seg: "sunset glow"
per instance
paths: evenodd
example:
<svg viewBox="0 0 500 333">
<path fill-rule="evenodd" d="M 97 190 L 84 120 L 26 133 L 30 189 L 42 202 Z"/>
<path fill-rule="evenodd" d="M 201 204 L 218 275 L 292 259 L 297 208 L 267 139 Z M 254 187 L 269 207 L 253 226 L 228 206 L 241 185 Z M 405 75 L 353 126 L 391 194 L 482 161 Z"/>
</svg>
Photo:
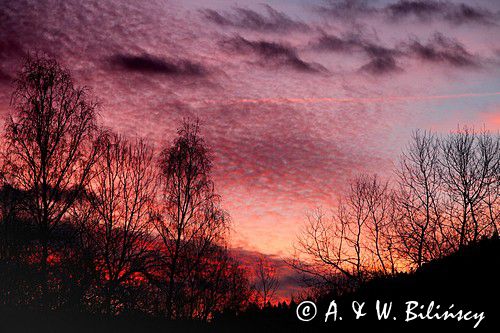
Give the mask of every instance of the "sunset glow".
<svg viewBox="0 0 500 333">
<path fill-rule="evenodd" d="M 205 1 L 76 1 L 19 1 L 3 2 L 0 11 L 0 111 L 4 117 L 10 109 L 11 83 L 23 55 L 36 50 L 53 55 L 69 68 L 77 83 L 88 86 L 99 101 L 100 122 L 124 136 L 140 136 L 152 141 L 157 151 L 172 140 L 182 119 L 200 118 L 203 134 L 214 155 L 215 186 L 231 219 L 230 246 L 243 257 L 253 258 L 262 253 L 275 262 L 281 275 L 290 280 L 295 273 L 281 261 L 293 255 L 293 245 L 309 211 L 321 207 L 327 210 L 335 208 L 337 197 L 346 191 L 349 179 L 361 172 L 377 173 L 384 179 L 391 176 L 401 150 L 415 129 L 430 129 L 443 134 L 456 130 L 459 124 L 495 132 L 500 130 L 500 86 L 499 1 L 470 1 L 478 15 L 464 15 L 456 1 L 450 1 L 438 11 L 405 11 L 393 0 L 344 2 L 340 1 L 274 0 L 260 4 L 221 0 Z M 285 300 L 294 289 L 291 282 L 283 282 L 279 297 Z"/>
</svg>

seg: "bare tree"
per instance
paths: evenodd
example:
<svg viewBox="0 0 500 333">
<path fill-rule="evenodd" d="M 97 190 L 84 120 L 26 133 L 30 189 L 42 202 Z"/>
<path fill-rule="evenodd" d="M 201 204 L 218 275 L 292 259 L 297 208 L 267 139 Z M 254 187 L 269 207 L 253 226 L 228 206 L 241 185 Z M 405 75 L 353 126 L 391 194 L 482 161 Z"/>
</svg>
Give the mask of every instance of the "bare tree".
<svg viewBox="0 0 500 333">
<path fill-rule="evenodd" d="M 397 248 L 400 242 L 397 231 L 397 226 L 401 220 L 401 214 L 399 211 L 399 207 L 397 203 L 397 195 L 395 191 L 389 189 L 385 197 L 386 201 L 385 207 L 386 213 L 386 218 L 381 227 L 381 233 L 382 245 L 385 250 L 385 261 L 388 263 L 385 265 L 390 267 L 390 273 L 395 274 L 402 269 L 406 268 L 401 264 L 401 260 Z"/>
<path fill-rule="evenodd" d="M 473 129 L 464 128 L 449 135 L 441 144 L 442 157 L 441 159 L 443 179 L 451 199 L 450 204 L 454 205 L 449 211 L 453 212 L 458 210 L 462 213 L 457 216 L 458 223 L 454 223 L 458 236 L 458 246 L 461 247 L 471 241 L 477 241 L 484 228 L 484 224 L 481 220 L 481 205 L 492 190 L 497 176 L 499 159 L 498 139 L 494 141 L 487 132 L 476 133 Z M 453 209 L 455 203 L 459 205 L 458 209 Z M 455 218 L 452 214 L 449 218 Z"/>
<path fill-rule="evenodd" d="M 152 221 L 155 216 L 154 207 L 156 176 L 153 160 L 153 151 L 141 140 L 130 142 L 117 135 L 109 134 L 105 143 L 102 154 L 95 165 L 96 176 L 87 186 L 88 200 L 95 211 L 93 231 L 94 241 L 97 246 L 97 253 L 98 267 L 105 292 L 105 309 L 108 314 L 116 313 L 118 307 L 113 304 L 117 292 L 134 278 L 134 274 L 138 274 L 144 271 L 149 260 L 151 238 L 150 229 Z"/>
<path fill-rule="evenodd" d="M 440 193 L 442 185 L 439 166 L 439 142 L 435 136 L 429 132 L 416 131 L 413 135 L 412 139 L 405 152 L 403 152 L 397 172 L 399 189 L 398 198 L 398 204 L 401 214 L 401 220 L 397 227 L 401 242 L 401 246 L 398 249 L 409 261 L 419 267 L 424 263 L 440 255 L 447 240 L 443 227 L 441 200 Z"/>
<path fill-rule="evenodd" d="M 359 283 L 365 279 L 370 269 L 367 244 L 368 230 L 368 221 L 379 213 L 370 212 L 370 203 L 368 193 L 372 185 L 370 177 L 365 176 L 359 176 L 351 182 L 349 192 L 339 200 L 335 213 L 329 219 L 321 210 L 317 210 L 310 215 L 304 228 L 298 239 L 295 258 L 288 262 L 293 268 L 312 277 L 310 282 L 341 287 L 350 287 Z M 381 226 L 377 219 L 379 243 L 382 236 Z"/>
<path fill-rule="evenodd" d="M 240 262 L 233 258 L 227 248 L 218 245 L 214 245 L 205 252 L 203 263 L 203 269 L 196 272 L 193 276 L 190 286 L 186 291 L 189 295 L 190 317 L 205 320 L 211 319 L 216 313 L 229 312 L 236 314 L 244 309 L 251 296 L 251 289 L 247 271 L 241 266 Z"/>
<path fill-rule="evenodd" d="M 254 281 L 253 288 L 256 293 L 256 299 L 257 303 L 259 303 L 261 307 L 265 307 L 269 303 L 273 301 L 276 294 L 276 292 L 279 287 L 279 281 L 277 275 L 276 269 L 269 260 L 262 256 L 259 257 L 254 268 L 255 279 Z"/>
<path fill-rule="evenodd" d="M 355 280 L 355 274 L 353 273 L 352 250 L 347 243 L 348 231 L 348 227 L 346 223 L 346 219 L 340 218 L 337 220 L 335 216 L 329 217 L 320 209 L 317 209 L 309 214 L 301 232 L 297 238 L 297 242 L 294 246 L 295 250 L 294 256 L 286 262 L 294 269 L 302 274 L 303 281 L 308 287 L 312 287 L 319 290 L 335 285 L 344 280 L 351 281 Z M 343 214 L 343 206 L 339 206 L 337 216 Z"/>
<path fill-rule="evenodd" d="M 493 135 L 488 132 L 484 132 L 479 135 L 478 142 L 478 148 L 482 157 L 483 163 L 487 171 L 484 177 L 484 193 L 481 197 L 481 205 L 483 208 L 486 221 L 483 227 L 480 231 L 481 234 L 492 232 L 498 235 L 498 224 L 500 221 L 500 159 L 500 135 Z"/>
<path fill-rule="evenodd" d="M 454 251 L 468 242 L 498 233 L 498 208 L 500 149 L 499 137 L 486 132 L 476 133 L 466 129 L 440 139 L 430 132 L 415 132 L 410 143 L 403 153 L 397 172 L 396 189 L 391 188 L 390 183 L 380 181 L 377 176 L 360 175 L 351 182 L 349 191 L 342 196 L 332 217 L 327 217 L 320 209 L 310 215 L 295 247 L 295 257 L 287 262 L 298 271 L 304 273 L 304 282 L 321 290 L 323 286 L 342 288 L 356 287 L 361 282 L 380 274 L 393 274 L 398 271 L 421 267 L 425 263 Z"/>
<path fill-rule="evenodd" d="M 365 183 L 364 189 L 360 194 L 366 201 L 369 214 L 367 224 L 368 234 L 365 240 L 367 243 L 366 247 L 374 257 L 374 262 L 371 269 L 375 271 L 379 271 L 384 274 L 392 274 L 396 272 L 395 251 L 394 246 L 396 241 L 395 238 L 394 227 L 397 220 L 397 214 L 395 206 L 393 193 L 389 189 L 389 182 L 381 182 L 377 176 L 373 175 L 362 178 Z"/>
<path fill-rule="evenodd" d="M 188 315 L 183 310 L 187 302 L 183 297 L 187 294 L 182 292 L 187 287 L 192 276 L 197 272 L 203 269 L 203 255 L 214 244 L 223 242 L 228 225 L 228 220 L 226 214 L 220 207 L 220 199 L 214 190 L 214 185 L 210 176 L 212 165 L 211 157 L 207 146 L 200 133 L 200 128 L 198 122 L 184 122 L 178 132 L 178 136 L 172 145 L 164 149 L 161 155 L 160 167 L 161 171 L 161 185 L 163 194 L 161 215 L 155 222 L 155 227 L 162 240 L 161 256 L 162 266 L 165 276 L 151 276 L 152 280 L 162 289 L 166 296 L 166 307 L 165 311 L 168 318 L 180 318 Z"/>
<path fill-rule="evenodd" d="M 42 293 L 46 296 L 48 288 L 48 273 L 49 243 L 53 230 L 58 227 L 75 200 L 82 192 L 90 178 L 91 168 L 94 163 L 97 147 L 96 104 L 89 99 L 86 89 L 75 86 L 68 71 L 55 60 L 44 56 L 35 56 L 26 58 L 16 81 L 16 88 L 11 101 L 16 111 L 6 120 L 4 152 L 3 150 L 3 172 L 6 182 L 28 194 L 25 208 L 39 229 L 40 241 L 39 259 L 42 276 Z"/>
<path fill-rule="evenodd" d="M 353 247 L 355 255 L 355 269 L 356 279 L 360 282 L 363 278 L 365 269 L 364 260 L 362 252 L 364 250 L 362 234 L 366 224 L 370 216 L 370 210 L 369 203 L 367 199 L 367 194 L 370 184 L 370 183 L 364 174 L 356 178 L 351 182 L 350 189 L 345 202 L 346 207 L 343 211 L 344 213 L 340 215 L 340 219 L 347 219 L 345 222 L 348 226 L 352 235 L 351 237 L 347 237 L 346 240 Z"/>
</svg>

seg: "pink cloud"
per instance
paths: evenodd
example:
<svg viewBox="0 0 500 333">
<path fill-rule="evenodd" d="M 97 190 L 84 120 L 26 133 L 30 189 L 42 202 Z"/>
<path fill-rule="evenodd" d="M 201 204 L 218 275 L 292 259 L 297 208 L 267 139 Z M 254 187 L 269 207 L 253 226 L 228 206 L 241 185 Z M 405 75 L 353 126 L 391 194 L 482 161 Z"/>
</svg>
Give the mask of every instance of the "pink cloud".
<svg viewBox="0 0 500 333">
<path fill-rule="evenodd" d="M 485 122 L 493 129 L 500 129 L 497 108 L 487 114 L 472 101 L 451 120 L 440 113 L 443 103 L 493 99 L 493 107 L 498 107 L 497 95 L 485 95 L 500 91 L 497 62 L 492 59 L 498 32 L 498 25 L 456 24 L 449 20 L 439 21 L 439 14 L 426 24 L 417 20 L 405 25 L 395 21 L 386 22 L 377 15 L 352 17 L 355 21 L 333 20 L 314 11 L 300 12 L 295 7 L 274 9 L 259 6 L 248 8 L 265 24 L 265 29 L 248 22 L 253 13 L 233 11 L 230 3 L 221 5 L 229 23 L 215 24 L 202 13 L 212 4 L 195 5 L 161 1 L 123 3 L 119 1 L 63 2 L 41 1 L 33 2 L 21 0 L 4 4 L 0 8 L 0 112 L 7 113 L 9 98 L 8 78 L 15 75 L 15 68 L 24 52 L 40 49 L 55 55 L 70 68 L 79 83 L 88 85 L 101 102 L 102 123 L 122 133 L 145 136 L 159 146 L 172 140 L 179 121 L 186 117 L 200 117 L 204 133 L 214 152 L 216 185 L 234 222 L 233 244 L 270 254 L 286 255 L 307 210 L 319 205 L 329 207 L 338 193 L 344 189 L 349 178 L 360 171 L 389 173 L 394 158 L 413 128 L 436 123 L 444 128 L 455 127 L 459 121 Z M 357 40 L 353 47 L 337 52 L 317 48 L 315 43 L 324 35 L 336 36 L 343 41 Z M 431 59 L 408 53 L 411 40 L 420 42 L 419 55 L 435 50 Z M 452 66 L 458 53 L 468 59 L 482 66 Z M 238 37 L 241 45 L 229 51 L 220 45 L 222 41 Z M 432 39 L 437 31 L 447 38 L 442 44 Z"/>
</svg>

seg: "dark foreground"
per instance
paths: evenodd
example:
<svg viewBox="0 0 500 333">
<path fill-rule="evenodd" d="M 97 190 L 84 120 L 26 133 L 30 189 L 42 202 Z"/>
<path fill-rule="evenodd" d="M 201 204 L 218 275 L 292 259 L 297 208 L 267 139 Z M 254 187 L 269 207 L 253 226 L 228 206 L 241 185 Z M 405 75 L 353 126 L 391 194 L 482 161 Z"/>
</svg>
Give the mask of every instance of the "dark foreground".
<svg viewBox="0 0 500 333">
<path fill-rule="evenodd" d="M 450 256 L 428 264 L 412 274 L 402 274 L 392 278 L 382 278 L 371 281 L 360 288 L 356 293 L 340 297 L 333 295 L 325 295 L 315 301 L 318 313 L 313 320 L 306 322 L 298 321 L 296 313 L 296 305 L 289 309 L 277 309 L 251 310 L 237 317 L 225 316 L 210 323 L 192 322 L 171 322 L 161 319 L 133 315 L 111 318 L 71 313 L 37 313 L 16 309 L 0 309 L 0 332 L 181 332 L 289 332 L 352 331 L 382 329 L 386 331 L 419 330 L 431 328 L 453 331 L 457 328 L 471 330 L 478 320 L 471 317 L 475 314 L 484 313 L 484 318 L 479 324 L 476 330 L 498 331 L 500 324 L 499 287 L 500 239 L 482 241 L 478 244 L 469 246 Z M 469 311 L 469 320 L 444 319 L 417 319 L 406 322 L 406 304 L 410 301 L 420 303 L 413 311 L 427 317 L 428 306 L 434 301 L 434 309 L 429 312 L 431 316 L 446 311 L 453 304 L 450 313 L 456 313 L 462 309 L 464 315 Z M 377 320 L 375 304 L 377 300 L 386 303 L 392 302 L 392 311 L 387 320 Z M 366 315 L 356 321 L 352 308 L 352 301 L 366 302 L 363 311 Z M 335 300 L 338 310 L 336 322 L 332 313 L 326 322 L 324 321 L 332 300 Z M 424 309 L 418 310 L 422 304 Z"/>
</svg>

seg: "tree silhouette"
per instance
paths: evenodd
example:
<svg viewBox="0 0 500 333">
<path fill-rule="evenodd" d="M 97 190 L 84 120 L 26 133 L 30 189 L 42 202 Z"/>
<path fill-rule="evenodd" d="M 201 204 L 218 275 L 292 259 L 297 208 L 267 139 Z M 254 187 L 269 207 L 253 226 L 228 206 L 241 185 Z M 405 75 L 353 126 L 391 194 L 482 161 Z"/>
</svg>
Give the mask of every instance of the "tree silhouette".
<svg viewBox="0 0 500 333">
<path fill-rule="evenodd" d="M 53 232 L 60 225 L 69 209 L 81 193 L 90 179 L 91 169 L 95 161 L 98 135 L 96 123 L 96 103 L 90 100 L 85 88 L 75 87 L 68 71 L 55 60 L 44 56 L 36 55 L 27 57 L 15 83 L 16 87 L 12 97 L 12 104 L 15 111 L 7 120 L 4 134 L 3 175 L 6 183 L 26 193 L 23 208 L 37 227 L 39 234 L 39 248 L 37 256 L 40 263 L 42 294 L 46 297 L 48 290 L 48 261 L 50 254 L 49 246 Z"/>
<path fill-rule="evenodd" d="M 206 249 L 202 259 L 202 269 L 196 270 L 193 274 L 191 281 L 183 291 L 188 294 L 187 317 L 204 320 L 212 319 L 215 314 L 220 313 L 228 313 L 237 314 L 242 312 L 245 308 L 251 295 L 251 291 L 247 273 L 238 261 L 232 257 L 229 251 L 224 247 L 217 245 L 213 245 Z"/>
<path fill-rule="evenodd" d="M 262 256 L 259 256 L 257 260 L 256 264 L 254 268 L 254 275 L 255 275 L 253 287 L 256 293 L 256 300 L 258 304 L 262 307 L 266 306 L 268 303 L 273 302 L 276 292 L 279 287 L 279 282 L 276 270 L 268 260 Z"/>
<path fill-rule="evenodd" d="M 394 194 L 389 188 L 389 183 L 381 181 L 376 175 L 371 176 L 365 176 L 361 178 L 365 185 L 363 190 L 360 194 L 366 202 L 369 217 L 366 223 L 367 233 L 366 231 L 367 250 L 373 257 L 371 267 L 372 270 L 379 271 L 384 275 L 396 273 L 397 269 L 396 264 L 396 259 L 395 246 L 397 242 L 394 228 L 394 224 L 397 218 L 397 209 L 394 199 Z"/>
<path fill-rule="evenodd" d="M 304 281 L 308 286 L 344 289 L 358 286 L 367 280 L 380 275 L 395 274 L 400 270 L 408 271 L 453 252 L 467 244 L 498 233 L 498 205 L 500 150 L 500 137 L 484 131 L 478 133 L 465 128 L 455 133 L 440 137 L 430 132 L 415 131 L 409 144 L 403 152 L 397 169 L 395 182 L 382 182 L 375 176 L 360 175 L 351 181 L 349 192 L 342 194 L 331 218 L 319 209 L 309 216 L 296 245 L 297 255 L 289 264 L 304 275 Z"/>
<path fill-rule="evenodd" d="M 439 146 L 439 141 L 433 133 L 416 131 L 413 135 L 412 139 L 402 155 L 397 173 L 398 179 L 398 194 L 397 198 L 400 214 L 400 218 L 397 229 L 401 242 L 398 249 L 410 262 L 418 267 L 445 252 L 450 246 L 451 241 L 443 223 L 442 190 L 443 183 L 440 175 Z M 438 239 L 438 229 L 442 230 Z"/>
<path fill-rule="evenodd" d="M 162 209 L 161 215 L 155 222 L 155 227 L 162 240 L 161 257 L 161 266 L 165 273 L 165 277 L 158 276 L 153 279 L 165 294 L 166 302 L 165 314 L 169 318 L 180 318 L 190 316 L 189 311 L 184 308 L 188 301 L 184 297 L 189 294 L 184 291 L 192 277 L 203 269 L 203 258 L 205 253 L 213 245 L 223 241 L 228 225 L 226 213 L 220 208 L 219 197 L 215 192 L 213 183 L 210 177 L 212 165 L 211 157 L 207 146 L 200 134 L 199 122 L 184 122 L 178 131 L 178 135 L 173 144 L 162 151 L 160 163 L 160 176 L 161 188 L 163 193 L 161 205 Z"/>
<path fill-rule="evenodd" d="M 3 141 L 0 200 L 0 306 L 27 307 L 43 305 L 44 310 L 87 311 L 111 316 L 133 312 L 165 316 L 169 319 L 195 319 L 208 320 L 223 312 L 240 313 L 250 298 L 250 284 L 246 272 L 227 248 L 226 239 L 229 228 L 229 218 L 222 209 L 211 178 L 212 158 L 197 121 L 183 123 L 174 142 L 163 150 L 157 164 L 153 150 L 142 139 L 129 139 L 99 128 L 96 122 L 96 104 L 90 101 L 86 90 L 75 86 L 68 71 L 55 60 L 48 57 L 36 55 L 26 59 L 18 77 L 12 103 L 15 112 L 7 119 Z"/>
<path fill-rule="evenodd" d="M 105 304 L 106 312 L 111 314 L 116 312 L 117 305 L 113 305 L 113 301 L 119 302 L 119 290 L 125 288 L 127 282 L 134 278 L 134 274 L 142 273 L 150 260 L 151 238 L 150 229 L 154 214 L 154 202 L 156 179 L 156 175 L 153 163 L 153 151 L 141 140 L 130 142 L 117 135 L 109 134 L 103 145 L 103 150 L 94 167 L 95 177 L 88 183 L 87 190 L 88 201 L 94 210 L 94 216 L 89 217 L 95 221 L 92 227 L 94 241 L 97 246 L 98 269 L 100 274 L 106 300 Z"/>
<path fill-rule="evenodd" d="M 447 139 L 442 141 L 441 146 L 442 156 L 441 160 L 442 168 L 442 177 L 450 197 L 450 217 L 453 221 L 452 225 L 458 233 L 459 237 L 458 246 L 462 247 L 470 241 L 477 241 L 481 233 L 487 229 L 496 228 L 496 221 L 481 221 L 482 209 L 481 205 L 496 185 L 498 189 L 498 169 L 500 162 L 500 148 L 498 136 L 494 138 L 485 132 L 477 133 L 470 129 L 464 128 L 450 135 Z"/>
</svg>

